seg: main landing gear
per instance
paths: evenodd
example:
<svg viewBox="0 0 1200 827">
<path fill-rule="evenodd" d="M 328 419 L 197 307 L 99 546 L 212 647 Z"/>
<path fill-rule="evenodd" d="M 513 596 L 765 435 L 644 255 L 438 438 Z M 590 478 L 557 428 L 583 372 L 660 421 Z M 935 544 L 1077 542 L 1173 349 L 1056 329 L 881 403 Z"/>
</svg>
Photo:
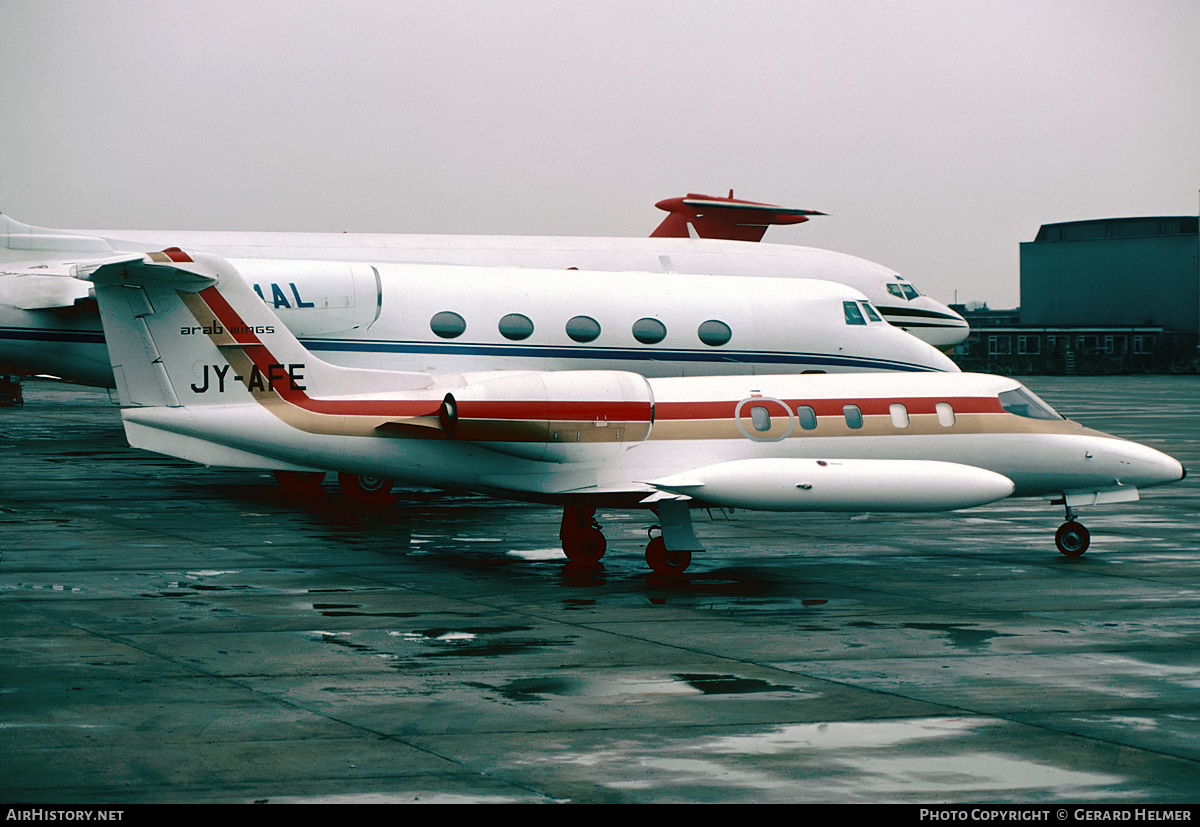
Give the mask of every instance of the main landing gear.
<svg viewBox="0 0 1200 827">
<path fill-rule="evenodd" d="M 656 536 L 652 534 L 645 551 L 645 560 L 656 574 L 675 575 L 682 573 L 690 564 L 693 551 L 703 551 L 692 530 L 690 516 L 686 503 L 679 501 L 663 501 L 656 508 L 661 523 L 649 530 L 661 532 Z M 595 518 L 595 509 L 567 506 L 564 510 L 560 531 L 560 542 L 570 563 L 596 565 L 606 552 L 606 540 Z"/>
<path fill-rule="evenodd" d="M 344 473 L 338 473 L 338 480 L 339 486 L 346 495 L 358 501 L 370 504 L 383 504 L 391 501 L 394 480 L 368 476 L 362 476 Z"/>
<path fill-rule="evenodd" d="M 646 546 L 645 555 L 646 562 L 656 574 L 672 575 L 681 574 L 691 563 L 691 551 L 685 550 L 669 550 L 663 538 L 659 536 L 652 538 Z"/>
<path fill-rule="evenodd" d="M 274 476 L 282 492 L 288 497 L 300 499 L 315 499 L 323 493 L 324 472 L 307 472 L 276 470 Z"/>
<path fill-rule="evenodd" d="M 606 540 L 598 524 L 594 519 L 595 509 L 565 506 L 560 530 L 560 539 L 563 550 L 570 562 L 578 564 L 597 564 L 606 552 Z"/>
<path fill-rule="evenodd" d="M 339 473 L 338 482 L 341 489 L 348 497 L 363 503 L 375 505 L 389 503 L 393 497 L 392 492 L 394 481 L 382 478 Z M 295 498 L 314 499 L 323 493 L 324 472 L 305 472 L 277 470 L 273 475 L 285 495 Z"/>
<path fill-rule="evenodd" d="M 1090 531 L 1076 520 L 1076 516 L 1064 499 L 1061 504 L 1064 504 L 1066 521 L 1058 529 L 1055 536 L 1055 543 L 1057 548 L 1063 555 L 1073 558 L 1081 556 L 1088 548 L 1090 544 Z"/>
</svg>

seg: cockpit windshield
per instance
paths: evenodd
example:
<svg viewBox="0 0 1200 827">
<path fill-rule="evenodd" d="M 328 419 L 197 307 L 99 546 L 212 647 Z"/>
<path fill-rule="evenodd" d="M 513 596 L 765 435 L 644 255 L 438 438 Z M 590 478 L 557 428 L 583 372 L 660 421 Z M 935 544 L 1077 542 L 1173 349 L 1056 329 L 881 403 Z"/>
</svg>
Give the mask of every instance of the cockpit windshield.
<svg viewBox="0 0 1200 827">
<path fill-rule="evenodd" d="M 911 285 L 898 275 L 894 277 L 896 281 L 887 283 L 886 288 L 890 295 L 909 301 L 918 298 L 921 294 Z"/>
<path fill-rule="evenodd" d="M 1004 391 L 999 394 L 999 399 L 1004 410 L 1015 415 L 1034 419 L 1055 420 L 1064 418 L 1050 406 L 1027 389 L 1022 386 L 1011 390 Z"/>
<path fill-rule="evenodd" d="M 845 323 L 849 325 L 865 325 L 869 323 L 883 323 L 883 318 L 868 301 L 843 301 Z"/>
</svg>

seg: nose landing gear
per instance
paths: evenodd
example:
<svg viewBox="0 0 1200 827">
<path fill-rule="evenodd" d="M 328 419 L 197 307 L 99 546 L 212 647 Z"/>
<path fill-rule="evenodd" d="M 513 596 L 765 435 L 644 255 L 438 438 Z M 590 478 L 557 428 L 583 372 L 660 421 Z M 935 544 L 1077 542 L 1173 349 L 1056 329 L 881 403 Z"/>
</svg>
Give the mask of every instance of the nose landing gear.
<svg viewBox="0 0 1200 827">
<path fill-rule="evenodd" d="M 1064 497 L 1063 503 L 1065 508 L 1066 521 L 1058 529 L 1055 536 L 1055 543 L 1057 548 L 1063 555 L 1073 558 L 1081 556 L 1088 548 L 1090 544 L 1090 531 L 1076 520 L 1076 516 Z"/>
<path fill-rule="evenodd" d="M 1088 548 L 1090 544 L 1090 533 L 1087 528 L 1073 519 L 1070 519 L 1059 527 L 1055 536 L 1055 544 L 1059 551 L 1067 557 L 1077 557 L 1082 555 Z"/>
</svg>

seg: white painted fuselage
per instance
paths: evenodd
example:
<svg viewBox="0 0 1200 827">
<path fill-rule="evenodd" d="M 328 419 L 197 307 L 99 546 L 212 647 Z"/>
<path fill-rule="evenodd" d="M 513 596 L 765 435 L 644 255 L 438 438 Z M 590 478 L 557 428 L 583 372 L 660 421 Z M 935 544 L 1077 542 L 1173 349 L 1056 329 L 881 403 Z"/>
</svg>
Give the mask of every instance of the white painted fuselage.
<svg viewBox="0 0 1200 827">
<path fill-rule="evenodd" d="M 256 257 L 233 261 L 258 294 L 309 349 L 335 364 L 403 370 L 449 371 L 503 369 L 622 369 L 653 376 L 872 370 L 958 370 L 940 351 L 883 322 L 861 293 L 836 281 L 475 266 Z M 11 230 L 0 250 L 0 365 L 8 371 L 49 374 L 88 384 L 113 386 L 98 317 L 89 312 L 88 284 L 65 276 L 74 262 L 115 255 L 121 244 L 96 237 L 43 234 L 0 216 Z M 270 251 L 297 253 L 310 248 L 277 246 Z M 689 239 L 654 239 L 658 242 L 693 242 Z M 237 249 L 263 252 L 246 243 Z"/>
<path fill-rule="evenodd" d="M 331 260 L 367 263 L 429 263 L 489 267 L 664 274 L 718 275 L 826 280 L 844 284 L 858 290 L 879 309 L 885 320 L 940 348 L 964 341 L 969 331 L 966 320 L 945 305 L 921 293 L 889 267 L 851 255 L 812 247 L 698 238 L 657 238 L 330 233 L 90 230 L 77 232 L 109 238 L 113 249 L 135 251 L 151 246 L 176 246 L 215 253 L 229 259 L 264 259 Z"/>
</svg>

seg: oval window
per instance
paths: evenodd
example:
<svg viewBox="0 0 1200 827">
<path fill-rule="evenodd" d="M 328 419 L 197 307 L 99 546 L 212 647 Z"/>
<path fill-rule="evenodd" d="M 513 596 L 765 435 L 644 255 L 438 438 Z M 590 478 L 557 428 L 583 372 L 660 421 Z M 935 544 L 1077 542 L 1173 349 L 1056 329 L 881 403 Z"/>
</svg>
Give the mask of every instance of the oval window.
<svg viewBox="0 0 1200 827">
<path fill-rule="evenodd" d="M 506 315 L 499 321 L 498 328 L 501 335 L 510 340 L 522 340 L 528 338 L 534 331 L 533 322 L 526 316 L 514 313 Z"/>
<path fill-rule="evenodd" d="M 952 427 L 955 423 L 955 413 L 951 404 L 947 402 L 938 402 L 935 407 L 938 423 L 945 427 Z"/>
<path fill-rule="evenodd" d="M 910 418 L 906 406 L 900 403 L 892 403 L 889 407 L 889 411 L 893 426 L 897 428 L 907 428 L 910 423 Z"/>
<path fill-rule="evenodd" d="M 762 432 L 769 431 L 771 427 L 771 421 L 769 412 L 767 408 L 763 406 L 753 406 L 751 409 L 751 419 L 752 425 L 756 431 Z"/>
<path fill-rule="evenodd" d="M 654 344 L 662 341 L 666 335 L 666 326 L 657 319 L 647 317 L 637 320 L 633 325 L 632 332 L 635 339 L 639 342 L 645 344 Z"/>
<path fill-rule="evenodd" d="M 574 341 L 582 343 L 592 342 L 600 336 L 601 328 L 596 319 L 586 316 L 575 316 L 566 322 L 566 334 Z"/>
<path fill-rule="evenodd" d="M 442 338 L 455 338 L 459 336 L 465 331 L 466 325 L 464 318 L 460 315 L 451 311 L 444 311 L 436 313 L 431 319 L 430 326 L 433 333 Z"/>
<path fill-rule="evenodd" d="M 731 340 L 731 328 L 726 324 L 718 320 L 709 320 L 702 323 L 698 329 L 698 336 L 702 343 L 709 346 L 720 346 L 725 344 Z"/>
</svg>

